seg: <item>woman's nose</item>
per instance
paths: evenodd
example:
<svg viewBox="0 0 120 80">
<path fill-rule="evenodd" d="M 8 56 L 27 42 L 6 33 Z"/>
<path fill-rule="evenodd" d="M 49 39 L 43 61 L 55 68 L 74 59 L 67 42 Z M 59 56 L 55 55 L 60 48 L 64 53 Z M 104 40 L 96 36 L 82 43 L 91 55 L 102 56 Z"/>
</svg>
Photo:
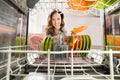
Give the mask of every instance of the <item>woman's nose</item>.
<svg viewBox="0 0 120 80">
<path fill-rule="evenodd" d="M 57 22 L 57 20 L 54 21 Z"/>
</svg>

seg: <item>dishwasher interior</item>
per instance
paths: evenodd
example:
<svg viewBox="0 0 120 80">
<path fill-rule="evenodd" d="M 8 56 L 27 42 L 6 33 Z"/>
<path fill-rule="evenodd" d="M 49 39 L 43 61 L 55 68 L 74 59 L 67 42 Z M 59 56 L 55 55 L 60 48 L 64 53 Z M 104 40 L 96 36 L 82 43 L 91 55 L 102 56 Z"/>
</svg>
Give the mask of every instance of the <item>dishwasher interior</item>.
<svg viewBox="0 0 120 80">
<path fill-rule="evenodd" d="M 116 1 L 110 0 L 107 1 L 103 0 L 33 0 L 20 0 L 1 0 L 0 3 L 0 72 L 1 70 L 0 77 L 1 80 L 119 80 L 120 78 L 120 14 L 119 16 L 120 8 L 120 0 L 114 0 Z M 40 39 L 40 43 L 44 40 L 45 36 L 46 20 L 48 13 L 54 9 L 59 9 L 65 13 L 65 17 L 66 26 L 71 27 L 68 29 L 68 37 L 70 38 L 67 45 L 54 45 L 54 50 L 47 49 L 46 51 L 40 49 L 41 44 L 34 44 L 36 37 Z M 70 30 L 79 25 L 84 25 L 82 24 L 86 24 L 88 28 L 82 32 L 78 33 L 77 36 L 80 40 L 74 40 L 76 41 L 74 45 L 79 45 L 79 49 L 71 49 L 69 48 L 71 40 L 74 39 L 70 32 Z M 32 38 L 35 38 L 32 43 Z"/>
</svg>

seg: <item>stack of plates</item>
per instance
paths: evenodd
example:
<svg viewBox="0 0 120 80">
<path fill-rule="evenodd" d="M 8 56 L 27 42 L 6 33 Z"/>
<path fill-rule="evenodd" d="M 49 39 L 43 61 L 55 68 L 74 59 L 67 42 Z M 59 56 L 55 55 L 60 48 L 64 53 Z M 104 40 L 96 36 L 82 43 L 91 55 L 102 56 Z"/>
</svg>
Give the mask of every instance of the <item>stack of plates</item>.
<svg viewBox="0 0 120 80">
<path fill-rule="evenodd" d="M 69 42 L 68 43 L 70 51 L 71 49 L 76 50 L 90 50 L 91 49 L 92 41 L 90 35 L 78 35 L 76 36 L 70 36 L 71 38 Z M 87 53 L 83 54 L 85 53 L 80 53 L 81 58 L 82 57 L 85 57 Z M 78 54 L 76 53 L 74 53 L 74 56 L 78 56 Z M 72 46 L 71 44 L 72 42 Z"/>
</svg>

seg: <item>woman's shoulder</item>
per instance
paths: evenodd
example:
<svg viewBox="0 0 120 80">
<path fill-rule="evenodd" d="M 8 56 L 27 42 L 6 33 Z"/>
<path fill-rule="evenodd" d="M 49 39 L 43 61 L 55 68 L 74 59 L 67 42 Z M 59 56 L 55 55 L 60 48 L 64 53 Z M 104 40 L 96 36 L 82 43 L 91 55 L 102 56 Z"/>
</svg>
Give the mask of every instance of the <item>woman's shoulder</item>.
<svg viewBox="0 0 120 80">
<path fill-rule="evenodd" d="M 65 36 L 67 33 L 66 29 L 64 28 L 63 27 L 62 32 Z"/>
</svg>

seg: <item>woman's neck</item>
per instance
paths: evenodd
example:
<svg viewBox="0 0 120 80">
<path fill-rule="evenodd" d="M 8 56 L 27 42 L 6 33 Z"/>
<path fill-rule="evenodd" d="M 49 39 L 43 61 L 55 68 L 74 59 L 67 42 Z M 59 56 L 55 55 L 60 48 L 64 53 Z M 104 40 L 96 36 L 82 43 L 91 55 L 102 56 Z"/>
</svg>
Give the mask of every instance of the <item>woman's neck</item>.
<svg viewBox="0 0 120 80">
<path fill-rule="evenodd" d="M 59 34 L 60 30 L 56 29 L 55 28 L 55 33 L 56 35 Z"/>
</svg>

